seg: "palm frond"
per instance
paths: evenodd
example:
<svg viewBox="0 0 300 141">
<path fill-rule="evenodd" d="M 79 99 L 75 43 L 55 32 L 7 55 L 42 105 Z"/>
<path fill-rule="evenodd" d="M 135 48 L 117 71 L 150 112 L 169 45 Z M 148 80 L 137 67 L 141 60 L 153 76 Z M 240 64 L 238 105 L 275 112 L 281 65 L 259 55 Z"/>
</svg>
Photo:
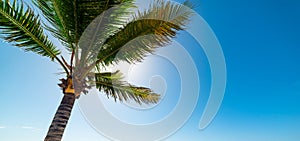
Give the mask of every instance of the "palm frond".
<svg viewBox="0 0 300 141">
<path fill-rule="evenodd" d="M 31 51 L 44 56 L 51 58 L 51 60 L 58 59 L 57 56 L 61 53 L 56 48 L 47 38 L 44 34 L 38 16 L 35 16 L 33 11 L 29 7 L 25 7 L 23 3 L 17 4 L 19 3 L 15 0 L 12 5 L 9 0 L 0 0 L 0 32 L 3 36 L 2 38 L 8 42 L 12 43 L 14 45 L 22 48 L 26 51 Z"/>
<path fill-rule="evenodd" d="M 174 3 L 170 1 L 166 2 L 162 0 L 156 0 L 154 4 L 152 4 L 150 8 L 144 12 L 140 12 L 135 16 L 133 21 L 128 24 L 117 33 L 106 40 L 103 46 L 100 50 L 98 55 L 98 59 L 97 63 L 103 64 L 103 66 L 117 63 L 120 61 L 126 61 L 130 63 L 134 63 L 143 59 L 148 53 L 153 53 L 156 48 L 165 46 L 170 43 L 172 38 L 174 38 L 179 31 L 185 28 L 184 26 L 192 15 L 194 13 L 188 8 L 180 4 Z"/>
<path fill-rule="evenodd" d="M 83 35 L 82 34 L 89 24 L 98 16 L 107 10 L 113 7 L 122 5 L 121 9 L 119 9 L 119 14 L 123 12 L 125 12 L 127 13 L 128 8 L 132 8 L 133 4 L 133 0 L 100 0 L 96 1 L 86 0 L 78 0 L 77 4 L 78 6 L 78 19 L 79 35 Z M 116 23 L 110 23 L 113 24 L 118 24 L 116 20 Z"/>
<path fill-rule="evenodd" d="M 108 98 L 112 96 L 115 100 L 124 101 L 133 100 L 138 103 L 140 104 L 144 103 L 148 104 L 149 103 L 157 103 L 160 98 L 160 96 L 151 91 L 151 89 L 143 87 L 138 87 L 130 84 L 121 80 L 122 78 L 122 74 L 118 71 L 113 73 L 106 72 L 108 73 L 96 73 L 95 76 L 95 84 L 99 91 L 102 91 L 107 94 Z"/>
<path fill-rule="evenodd" d="M 98 16 L 106 10 L 116 5 L 126 2 L 131 2 L 134 0 L 118 0 L 120 1 L 112 0 L 97 0 L 99 1 L 91 0 L 37 0 L 33 0 L 35 3 L 41 10 L 46 18 L 51 24 L 51 26 L 47 26 L 47 29 L 52 32 L 55 37 L 59 38 L 62 42 L 69 50 L 74 50 L 82 34 L 90 23 Z"/>
<path fill-rule="evenodd" d="M 88 26 L 85 30 L 80 38 L 80 40 L 78 46 L 76 50 L 75 59 L 76 57 L 76 65 L 77 69 L 81 70 L 85 68 L 91 64 L 94 63 L 97 58 L 98 53 L 100 48 L 99 48 L 109 36 L 111 36 L 120 30 L 120 27 L 122 27 L 128 23 L 128 17 L 129 19 L 133 12 L 133 9 L 135 6 L 132 0 L 128 0 L 123 2 L 123 3 L 110 8 L 111 9 L 107 10 L 100 15 L 95 18 Z"/>
<path fill-rule="evenodd" d="M 58 38 L 67 49 L 71 50 L 75 48 L 73 43 L 74 43 L 76 38 L 75 35 L 75 22 L 76 16 L 74 12 L 74 1 L 70 0 L 32 0 L 37 7 L 41 10 L 44 16 L 51 25 L 45 25 L 46 29 L 50 31 L 57 38 Z"/>
</svg>

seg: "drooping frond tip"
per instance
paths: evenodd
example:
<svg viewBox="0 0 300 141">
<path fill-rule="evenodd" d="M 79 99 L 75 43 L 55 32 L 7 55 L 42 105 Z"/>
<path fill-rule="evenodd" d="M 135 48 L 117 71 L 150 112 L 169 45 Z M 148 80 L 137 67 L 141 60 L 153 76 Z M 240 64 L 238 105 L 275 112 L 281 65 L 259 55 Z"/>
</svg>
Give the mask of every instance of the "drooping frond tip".
<svg viewBox="0 0 300 141">
<path fill-rule="evenodd" d="M 117 72 L 111 73 L 96 73 L 95 76 L 95 84 L 99 91 L 102 91 L 106 93 L 108 97 L 112 97 L 117 101 L 127 101 L 132 100 L 140 104 L 144 103 L 147 104 L 152 103 L 156 103 L 160 100 L 160 95 L 153 92 L 151 89 L 143 87 L 138 87 L 121 80 L 122 79 L 122 75 L 118 70 Z"/>
</svg>

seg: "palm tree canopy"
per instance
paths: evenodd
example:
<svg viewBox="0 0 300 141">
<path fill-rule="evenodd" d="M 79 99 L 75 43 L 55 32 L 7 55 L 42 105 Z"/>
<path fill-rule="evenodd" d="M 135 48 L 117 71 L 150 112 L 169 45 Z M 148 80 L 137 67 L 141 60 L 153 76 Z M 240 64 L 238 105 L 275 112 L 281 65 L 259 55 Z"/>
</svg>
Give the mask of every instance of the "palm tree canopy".
<svg viewBox="0 0 300 141">
<path fill-rule="evenodd" d="M 188 21 L 192 14 L 190 10 L 183 5 L 190 5 L 186 2 L 182 5 L 162 0 L 155 0 L 151 6 L 146 10 L 129 17 L 132 13 L 131 9 L 135 7 L 133 0 L 36 0 L 32 0 L 36 6 L 40 9 L 43 16 L 50 24 L 42 26 L 38 15 L 30 7 L 25 6 L 24 2 L 15 0 L 11 4 L 11 0 L 0 0 L 0 32 L 1 36 L 4 40 L 24 49 L 50 58 L 53 61 L 57 61 L 64 69 L 68 76 L 73 75 L 72 68 L 81 70 L 79 78 L 80 84 L 80 92 L 86 92 L 86 88 L 92 86 L 87 82 L 92 81 L 97 88 L 116 100 L 122 101 L 133 100 L 139 103 L 156 103 L 159 99 L 159 95 L 154 93 L 148 88 L 135 86 L 122 80 L 122 76 L 120 72 L 104 72 L 100 68 L 123 61 L 131 63 L 142 61 L 144 57 L 150 53 L 154 53 L 156 48 L 165 46 L 170 43 L 179 31 L 185 28 L 184 26 Z M 59 59 L 60 52 L 44 33 L 43 28 L 51 32 L 54 37 L 58 38 L 70 53 L 72 54 L 70 63 L 66 62 L 63 57 Z M 96 32 L 88 35 L 87 39 L 92 39 L 82 45 L 79 42 L 86 30 L 97 17 L 102 14 L 101 21 L 95 25 L 103 28 L 105 32 Z M 145 35 L 150 35 L 139 40 L 132 40 Z M 108 9 L 113 9 L 112 13 L 104 14 Z M 73 57 L 76 61 L 76 65 L 73 67 Z M 92 72 L 94 74 L 93 78 L 89 77 Z"/>
</svg>

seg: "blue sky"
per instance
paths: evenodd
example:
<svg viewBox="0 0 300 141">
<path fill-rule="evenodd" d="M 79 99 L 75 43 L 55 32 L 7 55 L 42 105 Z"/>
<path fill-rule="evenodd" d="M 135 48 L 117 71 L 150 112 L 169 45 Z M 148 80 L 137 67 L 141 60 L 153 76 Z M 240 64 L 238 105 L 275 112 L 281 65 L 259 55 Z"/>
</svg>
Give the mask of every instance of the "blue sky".
<svg viewBox="0 0 300 141">
<path fill-rule="evenodd" d="M 194 42 L 189 40 L 183 32 L 177 40 L 182 41 L 196 63 L 201 81 L 201 93 L 204 93 L 199 98 L 197 106 L 191 117 L 182 128 L 166 140 L 175 141 L 185 140 L 196 141 L 200 140 L 209 141 L 296 141 L 300 139 L 300 73 L 300 39 L 300 2 L 295 0 L 286 1 L 280 0 L 275 1 L 267 0 L 231 0 L 223 1 L 219 0 L 199 1 L 193 0 L 199 6 L 195 9 L 207 22 L 211 26 L 222 46 L 227 65 L 227 85 L 224 100 L 217 115 L 211 124 L 204 130 L 198 130 L 198 123 L 207 98 L 210 85 L 209 63 L 200 49 L 193 49 Z M 55 74 L 61 71 L 56 63 L 51 62 L 47 59 L 31 53 L 25 53 L 21 50 L 6 43 L 0 42 L 0 72 L 1 80 L 0 91 L 1 95 L 0 104 L 0 140 L 10 141 L 37 140 L 43 139 L 62 96 L 60 90 L 57 86 L 58 80 L 62 76 Z M 83 140 L 98 141 L 105 141 L 106 139 L 100 135 L 89 126 L 76 105 L 73 112 L 64 136 L 65 141 Z"/>
</svg>

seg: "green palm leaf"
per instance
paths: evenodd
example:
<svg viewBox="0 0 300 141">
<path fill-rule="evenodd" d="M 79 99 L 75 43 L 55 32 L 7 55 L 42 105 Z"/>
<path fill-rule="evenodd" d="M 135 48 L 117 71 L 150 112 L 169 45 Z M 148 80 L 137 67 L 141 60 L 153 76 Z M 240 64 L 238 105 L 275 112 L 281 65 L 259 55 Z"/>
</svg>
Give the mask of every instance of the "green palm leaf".
<svg viewBox="0 0 300 141">
<path fill-rule="evenodd" d="M 76 53 L 81 55 L 80 56 L 80 62 L 77 62 L 77 65 L 80 64 L 85 66 L 94 61 L 97 57 L 99 51 L 99 47 L 103 43 L 105 39 L 119 31 L 121 27 L 128 23 L 128 19 L 132 13 L 132 8 L 135 7 L 133 3 L 132 2 L 127 0 L 129 2 L 123 2 L 123 3 L 110 8 L 110 9 L 97 16 L 98 17 L 93 20 L 85 30 L 80 39 L 78 49 L 81 51 Z M 78 66 L 81 67 L 83 66 Z"/>
<path fill-rule="evenodd" d="M 52 32 L 53 35 L 59 39 L 62 43 L 66 47 L 71 51 L 74 47 L 75 48 L 73 43 L 74 43 L 76 38 L 75 35 L 75 20 L 76 22 L 74 5 L 73 2 L 77 2 L 76 1 L 68 0 L 32 0 L 37 7 L 41 10 L 44 16 L 51 25 L 45 25 L 46 29 Z"/>
<path fill-rule="evenodd" d="M 98 16 L 107 10 L 115 6 L 121 5 L 126 3 L 126 7 L 123 6 L 118 12 L 122 13 L 123 12 L 128 12 L 127 10 L 133 6 L 133 0 L 100 0 L 96 1 L 84 0 L 78 0 L 78 17 L 79 35 L 83 35 L 82 34 L 88 25 Z M 112 24 L 119 24 L 117 23 L 109 23 Z"/>
<path fill-rule="evenodd" d="M 123 101 L 133 100 L 139 104 L 144 103 L 157 103 L 160 98 L 160 96 L 151 91 L 149 88 L 142 87 L 138 87 L 130 84 L 121 80 L 122 79 L 122 75 L 118 70 L 117 72 L 111 73 L 96 73 L 95 76 L 95 84 L 99 91 L 102 91 L 106 93 L 108 97 L 112 97 L 116 100 Z"/>
<path fill-rule="evenodd" d="M 11 4 L 9 0 L 4 0 L 6 1 L 0 0 L 0 33 L 4 35 L 2 38 L 9 42 L 10 42 L 17 46 L 22 48 L 26 51 L 31 51 L 41 55 L 49 57 L 52 60 L 56 59 L 59 60 L 57 57 L 60 53 L 56 48 L 47 38 L 43 33 L 43 29 L 41 28 L 40 21 L 38 17 L 34 15 L 33 11 L 28 7 L 25 8 L 23 3 L 18 5 L 16 0 Z"/>
<path fill-rule="evenodd" d="M 165 46 L 172 41 L 170 40 L 175 37 L 178 32 L 184 28 L 183 26 L 188 22 L 188 20 L 193 14 L 191 10 L 186 7 L 182 5 L 170 2 L 165 2 L 161 0 L 157 0 L 149 9 L 144 12 L 140 12 L 134 17 L 133 21 L 129 23 L 117 33 L 106 40 L 103 46 L 100 50 L 98 56 L 98 60 L 95 64 L 100 63 L 104 66 L 116 63 L 120 61 L 126 61 L 130 63 L 133 63 L 137 61 L 141 61 L 148 53 L 153 53 L 157 47 L 161 47 Z M 138 40 L 133 40 L 133 39 L 140 37 Z M 146 37 L 142 36 L 149 35 Z"/>
<path fill-rule="evenodd" d="M 70 50 L 74 50 L 77 45 L 82 34 L 89 24 L 98 16 L 106 10 L 112 7 L 123 3 L 128 2 L 132 3 L 133 0 L 100 0 L 96 1 L 86 0 L 33 0 L 37 7 L 39 7 L 46 18 L 51 24 L 51 26 L 47 26 L 47 29 L 52 32 L 54 36 L 61 40 L 64 45 Z"/>
</svg>

